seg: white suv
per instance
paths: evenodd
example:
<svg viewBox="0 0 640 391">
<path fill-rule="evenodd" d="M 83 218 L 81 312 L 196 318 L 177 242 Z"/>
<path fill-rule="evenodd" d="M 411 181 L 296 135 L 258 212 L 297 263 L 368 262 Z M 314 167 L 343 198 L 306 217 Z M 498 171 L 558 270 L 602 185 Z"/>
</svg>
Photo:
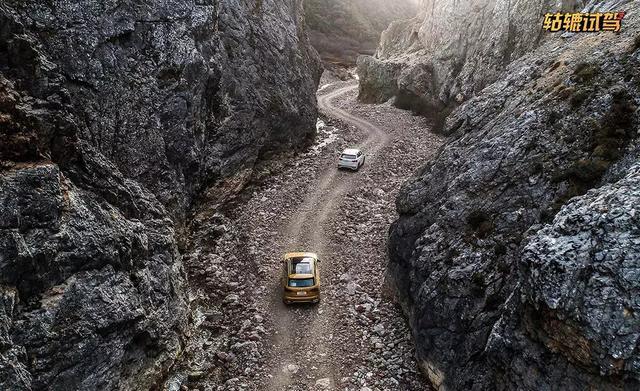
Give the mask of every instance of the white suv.
<svg viewBox="0 0 640 391">
<path fill-rule="evenodd" d="M 346 168 L 351 169 L 357 171 L 365 162 L 365 156 L 360 150 L 356 149 L 345 149 L 339 159 L 338 168 Z"/>
</svg>

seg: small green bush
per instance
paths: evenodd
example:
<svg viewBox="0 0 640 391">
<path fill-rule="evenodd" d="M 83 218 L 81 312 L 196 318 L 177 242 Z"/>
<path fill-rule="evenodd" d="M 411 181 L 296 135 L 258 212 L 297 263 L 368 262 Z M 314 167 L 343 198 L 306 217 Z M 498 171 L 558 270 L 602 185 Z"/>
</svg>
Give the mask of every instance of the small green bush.
<svg viewBox="0 0 640 391">
<path fill-rule="evenodd" d="M 571 97 L 570 102 L 570 103 L 573 108 L 576 108 L 580 106 L 586 101 L 589 96 L 591 92 L 589 90 L 585 89 L 581 89 L 576 91 L 575 92 Z"/>
<path fill-rule="evenodd" d="M 576 67 L 574 71 L 574 77 L 577 81 L 582 83 L 590 81 L 596 77 L 601 71 L 600 67 L 596 64 L 592 64 L 584 62 L 583 63 L 579 63 Z"/>
<path fill-rule="evenodd" d="M 593 184 L 599 180 L 610 165 L 610 162 L 600 159 L 581 159 L 574 163 L 568 170 L 568 175 L 572 178 L 584 184 Z"/>
</svg>

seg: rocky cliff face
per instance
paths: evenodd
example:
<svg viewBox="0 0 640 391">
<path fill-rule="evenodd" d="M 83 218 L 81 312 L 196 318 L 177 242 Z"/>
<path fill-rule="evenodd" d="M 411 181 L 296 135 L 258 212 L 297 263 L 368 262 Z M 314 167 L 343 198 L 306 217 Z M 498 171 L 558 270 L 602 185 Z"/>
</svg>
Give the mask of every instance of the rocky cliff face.
<svg viewBox="0 0 640 391">
<path fill-rule="evenodd" d="M 9 0 L 0 5 L 0 292 L 0 389 L 146 389 L 158 383 L 178 354 L 188 315 L 185 280 L 174 227 L 182 222 L 195 198 L 221 200 L 241 184 L 257 159 L 283 148 L 300 146 L 315 133 L 315 92 L 319 70 L 315 53 L 307 43 L 301 2 L 172 1 L 134 2 L 26 2 Z M 231 178 L 237 187 L 227 190 L 219 184 Z"/>
<path fill-rule="evenodd" d="M 63 84 L 77 117 L 82 139 L 118 166 L 125 176 L 138 181 L 154 193 L 172 213 L 184 213 L 195 191 L 242 169 L 250 168 L 258 157 L 278 147 L 298 145 L 300 140 L 313 136 L 316 113 L 313 93 L 319 73 L 319 65 L 307 42 L 301 3 L 296 1 L 287 6 L 269 0 L 252 5 L 229 1 L 170 1 L 106 3 L 85 0 L 73 4 L 55 1 L 43 6 L 17 1 L 5 2 L 5 16 L 20 24 L 33 42 L 56 74 L 64 78 Z M 13 49 L 7 65 L 19 65 L 30 60 L 18 49 Z"/>
<path fill-rule="evenodd" d="M 427 96 L 436 97 L 458 83 L 466 101 L 442 122 L 442 131 L 451 137 L 437 157 L 405 184 L 396 203 L 401 218 L 391 227 L 389 248 L 390 256 L 389 272 L 414 332 L 422 368 L 437 389 L 634 389 L 640 386 L 638 337 L 640 333 L 637 275 L 640 249 L 637 194 L 640 80 L 637 70 L 640 63 L 640 19 L 627 18 L 621 34 L 591 34 L 560 37 L 548 35 L 535 45 L 518 34 L 513 45 L 524 53 L 503 65 L 505 71 L 470 73 L 486 87 L 481 91 L 464 83 L 471 79 L 441 76 L 442 66 L 428 67 L 436 79 L 404 78 L 416 67 L 401 64 L 389 84 L 424 89 L 419 80 L 430 80 Z M 618 2 L 612 6 L 634 13 L 639 9 L 635 2 Z M 423 53 L 422 63 L 433 64 L 438 61 Z M 361 71 L 373 72 L 365 63 L 372 59 L 361 63 Z M 408 53 L 405 58 L 418 59 L 420 54 Z M 423 30 L 438 27 L 425 23 Z M 386 95 L 384 87 L 373 92 Z M 392 73 L 386 65 L 379 69 Z M 465 75 L 465 65 L 457 75 Z"/>
<path fill-rule="evenodd" d="M 353 66 L 359 54 L 373 54 L 379 41 L 380 35 L 392 21 L 413 18 L 418 11 L 414 0 L 305 0 L 305 11 L 310 31 L 311 42 L 326 62 L 339 65 Z"/>
<path fill-rule="evenodd" d="M 497 80 L 508 64 L 537 46 L 542 36 L 540 27 L 542 15 L 552 10 L 576 8 L 585 1 L 565 0 L 511 1 L 491 0 L 465 1 L 461 2 L 424 0 L 417 17 L 411 20 L 394 22 L 382 35 L 381 42 L 374 57 L 359 57 L 358 68 L 361 82 L 359 99 L 368 102 L 382 102 L 394 97 L 396 106 L 436 119 L 436 126 L 440 128 L 444 119 L 454 108 Z"/>
</svg>

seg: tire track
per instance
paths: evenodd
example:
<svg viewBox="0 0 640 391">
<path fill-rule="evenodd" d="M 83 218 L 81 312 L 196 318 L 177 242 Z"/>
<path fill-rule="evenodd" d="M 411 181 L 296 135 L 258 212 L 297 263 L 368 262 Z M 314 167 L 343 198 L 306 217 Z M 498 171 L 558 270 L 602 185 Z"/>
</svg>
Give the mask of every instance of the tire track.
<svg viewBox="0 0 640 391">
<path fill-rule="evenodd" d="M 340 364 L 332 361 L 330 352 L 332 331 L 335 326 L 337 313 L 333 308 L 337 303 L 324 300 L 317 306 L 301 306 L 294 308 L 286 306 L 281 302 L 280 283 L 280 267 L 273 274 L 275 283 L 269 307 L 275 329 L 270 355 L 271 377 L 266 389 L 277 391 L 285 390 L 290 386 L 301 386 L 300 382 L 307 378 L 329 378 L 333 387 L 338 380 Z M 303 250 L 317 252 L 321 261 L 321 280 L 324 292 L 335 274 L 331 254 L 339 254 L 340 249 L 333 247 L 327 239 L 327 223 L 335 216 L 346 192 L 354 185 L 353 173 L 339 172 L 336 166 L 330 166 L 311 186 L 313 192 L 307 195 L 301 206 L 297 209 L 280 237 L 284 239 L 281 245 L 282 252 Z M 358 85 L 354 84 L 336 90 L 318 98 L 319 109 L 326 114 L 358 128 L 366 134 L 366 138 L 356 146 L 364 151 L 367 157 L 363 170 L 375 163 L 378 153 L 389 141 L 388 135 L 378 127 L 333 105 L 333 100 L 356 89 Z M 301 368 L 293 377 L 290 371 L 283 370 L 289 365 L 296 365 L 302 352 L 313 352 L 315 359 L 313 368 Z"/>
</svg>

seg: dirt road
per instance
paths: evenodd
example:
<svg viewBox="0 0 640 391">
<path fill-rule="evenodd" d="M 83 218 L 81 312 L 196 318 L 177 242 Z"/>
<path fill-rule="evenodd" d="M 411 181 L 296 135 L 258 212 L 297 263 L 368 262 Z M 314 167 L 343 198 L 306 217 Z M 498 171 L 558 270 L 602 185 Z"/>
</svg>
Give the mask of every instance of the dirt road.
<svg viewBox="0 0 640 391">
<path fill-rule="evenodd" d="M 200 389 L 239 390 L 316 390 L 320 389 L 361 390 L 424 390 L 425 386 L 414 359 L 410 333 L 398 308 L 383 292 L 386 257 L 386 236 L 389 225 L 395 218 L 394 198 L 401 184 L 414 170 L 434 153 L 442 140 L 428 131 L 422 119 L 388 105 L 363 105 L 356 102 L 357 86 L 355 82 L 336 82 L 318 94 L 319 107 L 337 137 L 329 144 L 319 136 L 318 144 L 323 146 L 274 167 L 267 167 L 261 184 L 254 187 L 249 197 L 224 216 L 218 214 L 203 220 L 192 244 L 193 253 L 186 258 L 191 281 L 200 288 L 194 291 L 194 304 L 201 315 L 200 324 L 187 344 L 184 368 L 175 375 L 176 382 Z M 285 306 L 281 300 L 281 257 L 287 251 L 317 252 L 321 260 L 322 301 L 317 305 Z M 337 156 L 346 147 L 359 147 L 366 155 L 366 164 L 357 172 L 337 171 Z M 219 233 L 215 240 L 210 240 L 211 232 Z"/>
<path fill-rule="evenodd" d="M 336 334 L 341 326 L 339 318 L 333 309 L 334 305 L 340 305 L 329 290 L 318 306 L 312 306 L 295 311 L 282 303 L 279 292 L 280 285 L 276 283 L 274 287 L 274 295 L 269 311 L 274 314 L 276 336 L 271 359 L 273 376 L 268 389 L 273 390 L 283 390 L 289 385 L 296 383 L 300 377 L 324 379 L 323 384 L 333 387 L 340 378 L 337 363 L 331 353 L 335 349 L 329 336 Z M 285 251 L 315 251 L 321 260 L 321 280 L 332 282 L 338 276 L 333 265 L 344 263 L 349 253 L 331 241 L 331 227 L 329 222 L 337 216 L 339 206 L 345 193 L 357 183 L 357 173 L 339 171 L 334 167 L 330 167 L 318 179 L 313 191 L 305 195 L 304 203 L 291 215 L 291 221 L 284 231 L 282 236 L 287 242 Z M 378 153 L 389 139 L 386 133 L 378 127 L 352 115 L 331 103 L 334 99 L 356 89 L 357 85 L 348 85 L 319 98 L 319 108 L 326 114 L 357 127 L 367 135 L 361 143 L 354 146 L 366 152 L 366 164 L 360 171 L 368 170 L 370 165 L 374 165 Z M 299 370 L 295 367 L 299 361 L 299 353 L 308 351 L 317 351 L 317 357 L 312 367 L 302 366 Z M 278 279 L 279 269 L 274 276 L 274 282 Z M 295 374 L 290 368 L 294 368 Z"/>
</svg>

